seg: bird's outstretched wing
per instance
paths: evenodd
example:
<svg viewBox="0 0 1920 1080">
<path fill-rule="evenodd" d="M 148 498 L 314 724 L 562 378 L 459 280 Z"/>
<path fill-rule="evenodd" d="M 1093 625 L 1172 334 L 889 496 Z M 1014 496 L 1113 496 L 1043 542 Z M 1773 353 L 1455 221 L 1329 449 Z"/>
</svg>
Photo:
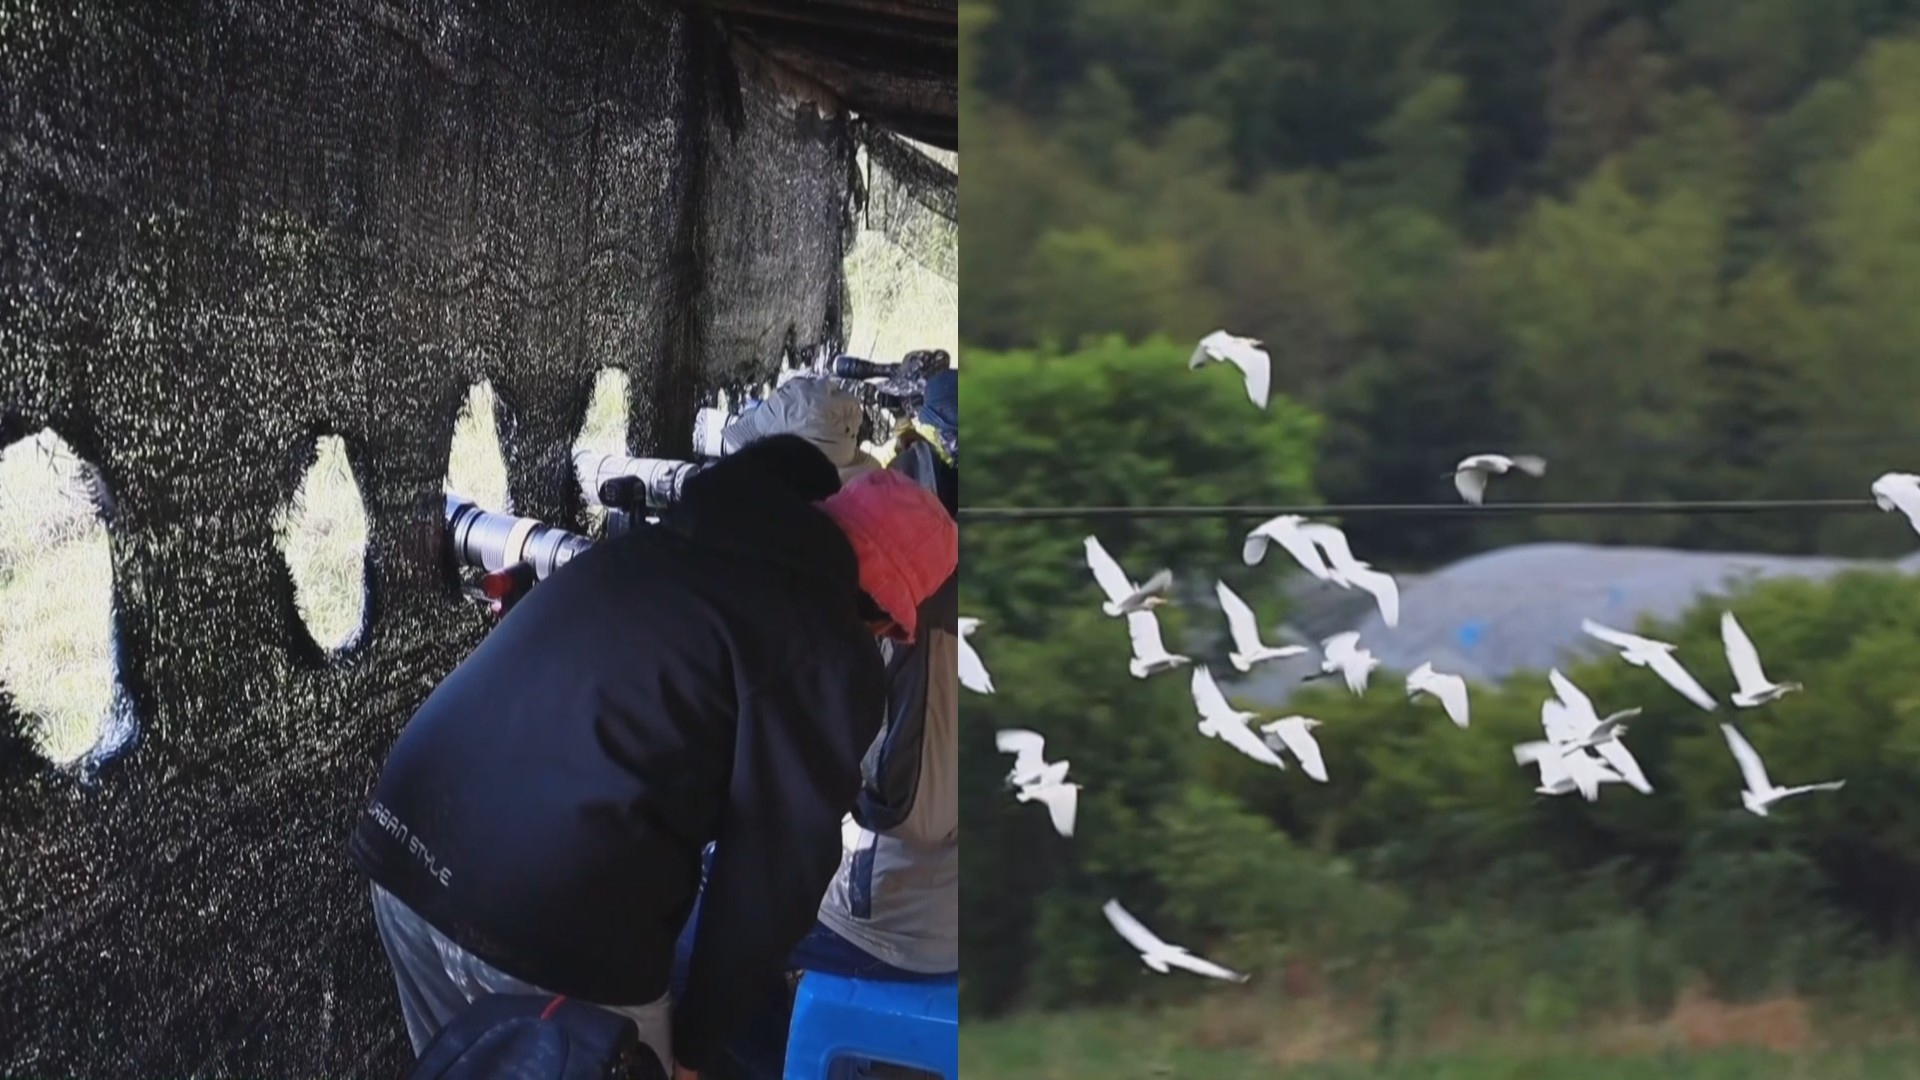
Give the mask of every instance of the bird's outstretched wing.
<svg viewBox="0 0 1920 1080">
<path fill-rule="evenodd" d="M 996 732 L 996 746 L 1000 753 L 1010 753 L 1015 755 L 1015 768 L 1022 771 L 1037 770 L 1044 767 L 1044 737 L 1028 729 L 1003 729 Z"/>
<path fill-rule="evenodd" d="M 1889 473 L 1880 477 L 1873 483 L 1872 488 L 1876 503 L 1883 510 L 1891 511 L 1897 509 L 1905 515 L 1914 529 L 1920 533 L 1920 477 L 1913 474 Z"/>
<path fill-rule="evenodd" d="M 1278 543 L 1303 569 L 1319 580 L 1329 580 L 1331 576 L 1320 549 L 1311 538 L 1301 533 L 1299 519 L 1290 515 L 1284 515 L 1263 523 L 1250 532 L 1243 551 L 1244 560 L 1249 565 L 1256 565 L 1264 556 L 1265 542 Z"/>
<path fill-rule="evenodd" d="M 1326 638 L 1322 643 L 1322 650 L 1326 659 L 1336 663 L 1356 652 L 1360 634 L 1353 631 L 1345 631 Z"/>
<path fill-rule="evenodd" d="M 1424 663 L 1408 677 L 1408 688 L 1426 692 L 1439 700 L 1450 719 L 1459 727 L 1466 728 L 1470 724 L 1468 691 L 1465 681 L 1461 676 L 1436 672 L 1429 663 Z"/>
<path fill-rule="evenodd" d="M 1292 530 L 1301 519 L 1293 515 L 1281 515 L 1261 523 L 1248 531 L 1243 542 L 1243 560 L 1246 565 L 1253 566 L 1263 561 L 1269 544 L 1278 542 L 1281 534 Z"/>
<path fill-rule="evenodd" d="M 1325 552 L 1326 565 L 1329 570 L 1343 571 L 1356 565 L 1357 561 L 1352 553 L 1348 539 L 1340 528 L 1325 523 L 1307 522 L 1298 526 L 1296 531 L 1299 535 L 1317 546 Z"/>
<path fill-rule="evenodd" d="M 1086 559 L 1096 581 L 1110 602 L 1118 603 L 1126 599 L 1135 591 L 1133 585 L 1117 562 L 1108 554 L 1096 537 L 1088 536 L 1085 541 Z"/>
<path fill-rule="evenodd" d="M 1269 398 L 1271 374 L 1271 362 L 1268 352 L 1249 341 L 1241 340 L 1235 342 L 1227 352 L 1227 358 L 1241 370 L 1249 399 L 1259 408 L 1266 408 Z"/>
<path fill-rule="evenodd" d="M 1558 761 L 1560 753 L 1550 741 L 1530 741 L 1513 746 L 1513 753 L 1517 764 L 1526 765 L 1548 760 Z"/>
<path fill-rule="evenodd" d="M 1268 403 L 1271 361 L 1261 342 L 1254 339 L 1235 336 L 1223 330 L 1216 330 L 1205 337 L 1189 362 L 1190 369 L 1203 366 L 1205 356 L 1211 356 L 1232 364 L 1241 371 L 1249 399 L 1257 406 L 1264 409 Z"/>
<path fill-rule="evenodd" d="M 978 654 L 964 636 L 958 636 L 956 640 L 958 655 L 958 672 L 961 685 L 977 693 L 992 694 L 994 690 L 990 676 Z"/>
<path fill-rule="evenodd" d="M 1038 800 L 1046 805 L 1052 823 L 1060 836 L 1073 837 L 1079 786 L 1074 784 L 1057 783 L 1025 789 L 1019 795 L 1021 801 Z"/>
<path fill-rule="evenodd" d="M 1397 626 L 1399 614 L 1399 594 L 1396 581 L 1388 574 L 1362 564 L 1344 569 L 1345 576 L 1351 585 L 1374 595 L 1384 623 L 1389 627 Z"/>
<path fill-rule="evenodd" d="M 1176 967 L 1198 974 L 1226 981 L 1241 983 L 1249 981 L 1249 975 L 1236 972 L 1181 949 L 1164 957 L 1169 966 Z"/>
<path fill-rule="evenodd" d="M 1037 771 L 1032 781 L 1022 786 L 1033 787 L 1049 787 L 1063 784 L 1070 768 L 1070 760 L 1062 759 L 1052 762 L 1043 764 Z"/>
<path fill-rule="evenodd" d="M 1562 760 L 1567 776 L 1571 778 L 1586 801 L 1597 801 L 1601 784 L 1618 775 L 1602 760 L 1593 756 L 1587 750 L 1582 750 L 1563 756 Z"/>
<path fill-rule="evenodd" d="M 1721 634 L 1728 663 L 1741 693 L 1749 695 L 1755 694 L 1770 684 L 1765 675 L 1756 648 L 1731 611 L 1723 611 L 1721 622 Z"/>
<path fill-rule="evenodd" d="M 1250 607 L 1222 581 L 1216 583 L 1216 592 L 1221 607 L 1228 621 L 1230 633 L 1235 651 L 1245 654 L 1252 654 L 1262 648 L 1256 616 Z"/>
<path fill-rule="evenodd" d="M 1542 477 L 1547 469 L 1547 462 L 1543 458 L 1532 455 L 1518 455 L 1511 459 L 1513 466 L 1533 477 L 1537 478 Z"/>
<path fill-rule="evenodd" d="M 1589 635 L 1623 649 L 1629 649 L 1645 643 L 1649 640 L 1636 635 L 1612 629 L 1588 619 L 1583 619 L 1581 625 L 1582 630 Z"/>
<path fill-rule="evenodd" d="M 1151 610 L 1140 610 L 1127 613 L 1127 622 L 1135 658 L 1143 662 L 1150 662 L 1168 655 L 1163 642 L 1157 617 Z"/>
<path fill-rule="evenodd" d="M 1317 781 L 1324 783 L 1329 780 L 1320 746 L 1302 717 L 1290 716 L 1262 726 L 1262 731 L 1280 740 L 1290 754 L 1299 761 L 1304 772 Z"/>
<path fill-rule="evenodd" d="M 1541 716 L 1543 729 L 1549 741 L 1556 745 L 1577 742 L 1584 733 L 1581 726 L 1567 706 L 1558 700 L 1548 700 L 1542 704 Z"/>
<path fill-rule="evenodd" d="M 1254 760 L 1264 764 L 1284 769 L 1285 764 L 1264 741 L 1243 722 L 1236 718 L 1230 718 L 1218 724 L 1216 729 L 1222 741 Z"/>
<path fill-rule="evenodd" d="M 1514 750 L 1515 761 L 1522 766 L 1531 764 L 1537 767 L 1539 775 L 1539 787 L 1557 792 L 1563 785 L 1571 782 L 1560 749 L 1550 742 L 1534 741 L 1515 745 Z"/>
<path fill-rule="evenodd" d="M 1476 468 L 1467 467 L 1463 466 L 1457 469 L 1453 476 L 1455 487 L 1465 502 L 1475 505 L 1482 505 L 1487 481 L 1486 474 Z"/>
<path fill-rule="evenodd" d="M 1358 696 L 1364 694 L 1369 682 L 1371 667 L 1356 657 L 1342 665 L 1346 684 L 1350 691 Z"/>
<path fill-rule="evenodd" d="M 1757 794 L 1770 791 L 1773 786 L 1768 776 L 1763 762 L 1752 746 L 1732 724 L 1721 723 L 1721 730 L 1742 774 L 1743 780 L 1748 790 Z"/>
<path fill-rule="evenodd" d="M 1615 739 L 1601 744 L 1595 748 L 1600 757 L 1617 772 L 1627 784 L 1643 794 L 1651 794 L 1653 789 L 1634 757 L 1624 744 Z"/>
<path fill-rule="evenodd" d="M 1231 719 L 1235 713 L 1226 700 L 1205 664 L 1195 664 L 1191 678 L 1191 691 L 1195 706 L 1201 718 L 1217 722 Z"/>
<path fill-rule="evenodd" d="M 1118 901 L 1109 899 L 1103 906 L 1103 912 L 1108 921 L 1123 938 L 1143 955 L 1167 950 L 1166 944 L 1129 913 Z"/>
<path fill-rule="evenodd" d="M 1674 689 L 1704 710 L 1713 712 L 1717 707 L 1717 702 L 1671 653 L 1659 652 L 1649 659 L 1648 666 Z"/>
<path fill-rule="evenodd" d="M 1597 713 L 1589 697 L 1554 667 L 1549 672 L 1550 682 L 1557 696 L 1577 718 L 1591 717 L 1596 723 L 1598 719 Z"/>
<path fill-rule="evenodd" d="M 1844 780 L 1804 785 L 1782 789 L 1779 797 L 1784 798 L 1815 791 L 1834 791 L 1841 790 L 1846 785 Z"/>
</svg>

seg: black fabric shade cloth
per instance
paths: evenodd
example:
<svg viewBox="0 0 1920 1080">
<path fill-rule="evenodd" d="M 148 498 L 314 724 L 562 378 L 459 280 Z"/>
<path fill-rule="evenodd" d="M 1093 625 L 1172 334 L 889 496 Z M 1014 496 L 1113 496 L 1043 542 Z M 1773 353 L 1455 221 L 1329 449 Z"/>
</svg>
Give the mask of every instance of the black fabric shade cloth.
<svg viewBox="0 0 1920 1080">
<path fill-rule="evenodd" d="M 901 136 L 949 151 L 958 149 L 958 0 L 706 0 L 732 31 L 784 65 L 826 85 L 855 112 Z"/>
</svg>

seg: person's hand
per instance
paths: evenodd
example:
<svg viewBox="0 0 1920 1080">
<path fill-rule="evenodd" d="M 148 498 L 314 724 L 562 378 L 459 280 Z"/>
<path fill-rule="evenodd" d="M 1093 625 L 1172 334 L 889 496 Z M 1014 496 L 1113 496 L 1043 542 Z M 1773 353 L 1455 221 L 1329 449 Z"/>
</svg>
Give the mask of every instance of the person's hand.
<svg viewBox="0 0 1920 1080">
<path fill-rule="evenodd" d="M 672 1080 L 699 1080 L 699 1073 L 676 1062 L 674 1066 Z"/>
</svg>

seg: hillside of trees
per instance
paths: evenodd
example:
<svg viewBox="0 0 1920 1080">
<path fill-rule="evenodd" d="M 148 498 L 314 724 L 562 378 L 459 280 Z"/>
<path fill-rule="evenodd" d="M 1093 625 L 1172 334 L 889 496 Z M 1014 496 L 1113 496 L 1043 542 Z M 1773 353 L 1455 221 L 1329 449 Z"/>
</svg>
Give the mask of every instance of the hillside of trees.
<svg viewBox="0 0 1920 1080">
<path fill-rule="evenodd" d="M 1315 485 L 1331 501 L 1425 501 L 1449 496 L 1437 474 L 1468 451 L 1530 449 L 1553 462 L 1547 480 L 1518 495 L 1544 499 L 1861 497 L 1873 475 L 1920 459 L 1920 53 L 1913 0 L 1385 0 L 1375 3 L 1100 0 L 963 4 L 963 133 L 973 164 L 963 190 L 962 336 L 971 348 L 1072 347 L 1088 336 L 1195 338 L 1219 326 L 1267 341 L 1277 388 L 1325 415 Z M 1891 555 L 1884 530 L 1847 518 L 1765 516 L 1534 521 L 1495 528 L 1449 520 L 1413 532 L 1354 523 L 1355 536 L 1381 565 L 1428 566 L 1498 542 L 1557 536 L 1751 551 Z"/>
<path fill-rule="evenodd" d="M 970 506 L 1454 501 L 1443 472 L 1469 451 L 1539 452 L 1553 463 L 1546 478 L 1500 489 L 1509 500 L 1864 498 L 1875 475 L 1920 466 L 1920 4 L 1897 0 L 1385 0 L 1376 3 L 1100 0 L 965 3 L 962 307 Z M 1327 1000 L 1415 1039 L 1451 1024 L 1568 1032 L 1610 1017 L 1660 1016 L 1687 992 L 1730 1002 L 1781 994 L 1820 1003 L 1824 1018 L 1897 1025 L 1920 1004 L 1920 581 L 1854 573 L 1827 584 L 1781 583 L 1702 605 L 1662 634 L 1716 695 L 1731 688 L 1716 629 L 1722 607 L 1736 610 L 1776 676 L 1806 682 L 1806 692 L 1738 717 L 1750 740 L 1797 783 L 1844 776 L 1847 789 L 1757 819 L 1739 808 L 1737 772 L 1716 723 L 1645 672 L 1611 660 L 1564 669 L 1606 710 L 1643 706 L 1629 739 L 1656 793 L 1607 788 L 1599 803 L 1536 797 L 1510 746 L 1538 735 L 1544 672 L 1476 689 L 1472 727 L 1462 732 L 1382 670 L 1364 698 L 1316 687 L 1293 704 L 1321 721 L 1331 783 L 1267 769 L 1196 733 L 1186 673 L 1131 679 L 1125 625 L 1103 616 L 1080 546 L 1089 531 L 1138 576 L 1173 566 L 1183 598 L 1202 598 L 1223 578 L 1274 625 L 1281 565 L 1241 566 L 1238 522 L 1141 520 L 972 522 L 963 529 L 964 605 L 998 692 L 964 698 L 964 1004 L 973 1016 L 1129 1002 L 1258 1002 L 1262 1020 Z M 1737 516 L 1354 519 L 1344 523 L 1356 552 L 1388 571 L 1418 570 L 1506 543 L 1547 538 L 1837 556 L 1902 556 L 1917 544 L 1897 515 L 1760 514 Z M 994 729 L 1038 729 L 1083 786 L 1077 835 L 1066 841 L 1005 789 Z M 1256 975 L 1248 988 L 1148 975 L 1099 914 L 1112 896 L 1169 939 Z M 1272 406 L 1253 410 L 1231 370 L 1187 371 L 1191 342 L 1216 327 L 1265 339 L 1275 362 Z M 1195 602 L 1161 609 L 1168 644 L 1190 640 L 1233 698 L 1217 614 Z"/>
</svg>

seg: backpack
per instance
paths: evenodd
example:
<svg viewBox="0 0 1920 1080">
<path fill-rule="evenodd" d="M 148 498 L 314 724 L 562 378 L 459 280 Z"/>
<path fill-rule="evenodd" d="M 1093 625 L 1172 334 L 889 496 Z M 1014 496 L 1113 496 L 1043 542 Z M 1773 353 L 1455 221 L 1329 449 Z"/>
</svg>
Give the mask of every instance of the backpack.
<svg viewBox="0 0 1920 1080">
<path fill-rule="evenodd" d="M 419 1058 L 407 1080 L 668 1080 L 655 1053 L 640 1041 L 638 1029 L 629 1018 L 599 1007 L 557 996 L 494 994 L 480 997 L 438 1033 Z"/>
</svg>

